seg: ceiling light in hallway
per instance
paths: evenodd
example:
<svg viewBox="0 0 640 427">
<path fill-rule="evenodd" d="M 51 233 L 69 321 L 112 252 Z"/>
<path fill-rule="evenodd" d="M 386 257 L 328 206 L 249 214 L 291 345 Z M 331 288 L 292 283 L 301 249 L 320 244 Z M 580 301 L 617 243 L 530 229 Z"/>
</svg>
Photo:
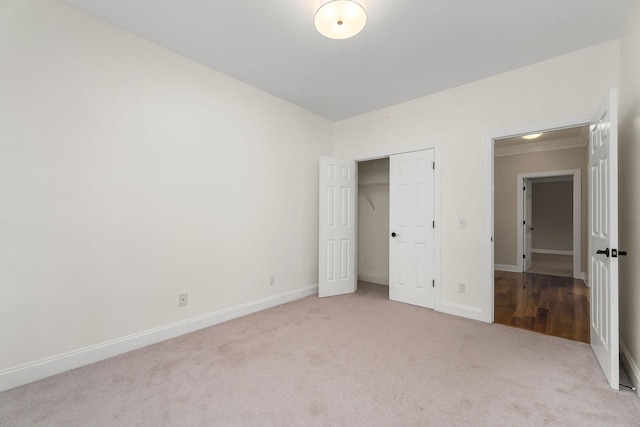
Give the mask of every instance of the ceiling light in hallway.
<svg viewBox="0 0 640 427">
<path fill-rule="evenodd" d="M 521 137 L 524 139 L 530 140 L 535 139 L 544 134 L 542 133 L 532 133 L 534 134 L 529 134 Z"/>
</svg>

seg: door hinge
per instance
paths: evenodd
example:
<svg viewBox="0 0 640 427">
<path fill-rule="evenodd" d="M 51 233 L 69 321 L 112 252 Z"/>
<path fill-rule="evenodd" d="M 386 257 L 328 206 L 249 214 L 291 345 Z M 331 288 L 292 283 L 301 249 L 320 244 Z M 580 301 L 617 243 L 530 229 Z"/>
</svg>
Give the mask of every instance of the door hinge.
<svg viewBox="0 0 640 427">
<path fill-rule="evenodd" d="M 525 219 L 524 221 L 523 219 L 523 225 L 527 224 L 526 223 Z"/>
<path fill-rule="evenodd" d="M 433 227 L 435 230 L 435 221 L 433 221 Z"/>
<path fill-rule="evenodd" d="M 522 256 L 523 259 L 526 259 L 526 255 L 524 253 Z"/>
<path fill-rule="evenodd" d="M 526 191 L 526 186 L 523 186 L 523 191 Z"/>
<path fill-rule="evenodd" d="M 433 170 L 435 170 L 435 164 L 436 166 L 435 162 L 432 163 L 433 167 Z"/>
<path fill-rule="evenodd" d="M 432 287 L 435 287 L 435 280 L 432 280 Z"/>
</svg>

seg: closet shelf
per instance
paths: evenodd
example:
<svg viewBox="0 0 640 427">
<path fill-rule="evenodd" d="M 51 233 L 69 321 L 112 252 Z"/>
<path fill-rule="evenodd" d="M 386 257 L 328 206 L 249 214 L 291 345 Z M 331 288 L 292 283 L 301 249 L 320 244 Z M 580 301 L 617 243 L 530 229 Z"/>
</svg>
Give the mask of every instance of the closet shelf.
<svg viewBox="0 0 640 427">
<path fill-rule="evenodd" d="M 388 186 L 389 184 L 389 182 L 373 182 L 371 183 L 363 183 L 359 184 L 359 187 L 371 187 L 384 186 Z"/>
</svg>

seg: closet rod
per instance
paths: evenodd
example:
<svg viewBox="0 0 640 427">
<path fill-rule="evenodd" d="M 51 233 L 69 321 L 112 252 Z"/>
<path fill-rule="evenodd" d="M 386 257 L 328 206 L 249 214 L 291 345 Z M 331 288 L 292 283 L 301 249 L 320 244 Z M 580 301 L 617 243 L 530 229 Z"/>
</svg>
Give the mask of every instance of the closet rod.
<svg viewBox="0 0 640 427">
<path fill-rule="evenodd" d="M 363 183 L 358 185 L 361 187 L 371 187 L 384 186 L 388 186 L 389 184 L 389 182 L 374 182 L 372 183 Z"/>
</svg>

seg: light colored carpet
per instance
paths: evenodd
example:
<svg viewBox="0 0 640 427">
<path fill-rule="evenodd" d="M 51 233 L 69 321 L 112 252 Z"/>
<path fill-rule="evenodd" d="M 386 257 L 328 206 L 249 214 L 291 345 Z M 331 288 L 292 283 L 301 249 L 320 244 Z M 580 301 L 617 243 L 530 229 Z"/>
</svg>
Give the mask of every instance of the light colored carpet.
<svg viewBox="0 0 640 427">
<path fill-rule="evenodd" d="M 532 267 L 526 272 L 528 273 L 548 275 L 552 276 L 573 277 L 573 256 L 569 255 L 558 255 L 550 254 L 532 253 Z"/>
<path fill-rule="evenodd" d="M 634 392 L 610 390 L 590 348 L 587 344 L 502 326 L 471 321 L 387 300 L 385 286 L 362 285 L 358 294 L 322 299 L 310 297 L 135 351 L 0 394 L 0 426 L 304 426 L 310 425 L 365 426 L 473 425 L 638 425 L 640 421 L 640 400 Z"/>
</svg>

